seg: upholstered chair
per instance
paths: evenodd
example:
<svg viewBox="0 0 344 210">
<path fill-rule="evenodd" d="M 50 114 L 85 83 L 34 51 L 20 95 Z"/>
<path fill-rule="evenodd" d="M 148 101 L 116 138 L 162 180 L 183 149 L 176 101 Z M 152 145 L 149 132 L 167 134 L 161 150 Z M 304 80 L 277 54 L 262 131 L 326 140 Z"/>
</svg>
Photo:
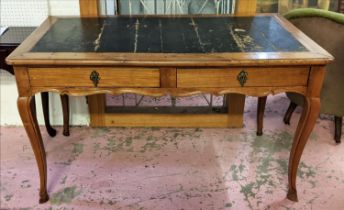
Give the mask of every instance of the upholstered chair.
<svg viewBox="0 0 344 210">
<path fill-rule="evenodd" d="M 323 10 L 306 8 L 307 9 L 298 9 L 288 12 L 285 16 L 289 21 L 326 50 L 335 57 L 335 60 L 326 67 L 326 74 L 321 94 L 321 108 L 320 113 L 333 115 L 335 120 L 335 133 L 334 138 L 337 143 L 340 143 L 342 126 L 342 122 L 344 114 L 344 14 L 337 13 Z M 289 124 L 293 112 L 298 105 L 302 106 L 303 102 L 303 96 L 295 93 L 287 93 L 287 97 L 291 100 L 289 107 L 284 117 L 284 123 Z M 258 101 L 257 122 L 257 135 L 262 135 L 263 118 L 266 100 L 266 97 L 260 97 Z"/>
</svg>

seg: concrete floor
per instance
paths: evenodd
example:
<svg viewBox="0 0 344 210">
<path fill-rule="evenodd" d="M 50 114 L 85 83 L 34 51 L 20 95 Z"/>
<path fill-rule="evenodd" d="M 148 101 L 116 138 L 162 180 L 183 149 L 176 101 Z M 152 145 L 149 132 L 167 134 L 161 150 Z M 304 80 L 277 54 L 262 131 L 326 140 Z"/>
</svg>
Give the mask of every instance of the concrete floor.
<svg viewBox="0 0 344 210">
<path fill-rule="evenodd" d="M 24 129 L 20 127 L 1 127 L 1 196 L 1 209 L 147 209 L 151 210 L 160 209 L 317 209 L 344 209 L 344 148 L 342 144 L 336 145 L 333 139 L 333 123 L 328 116 L 321 117 L 318 121 L 303 154 L 297 181 L 300 202 L 292 202 L 286 199 L 288 158 L 294 131 L 300 115 L 300 108 L 297 109 L 290 126 L 282 124 L 282 116 L 288 105 L 288 101 L 283 94 L 268 98 L 265 120 L 264 134 L 261 138 L 255 135 L 256 98 L 249 97 L 245 107 L 245 127 L 240 129 L 225 129 L 131 128 L 113 128 L 93 129 L 86 127 L 71 127 L 71 137 L 62 137 L 62 127 L 57 127 L 58 133 L 55 138 L 49 137 L 44 128 L 41 129 L 47 153 L 48 169 L 48 190 L 51 200 L 45 204 L 38 204 L 38 187 L 39 181 L 36 163 Z"/>
</svg>

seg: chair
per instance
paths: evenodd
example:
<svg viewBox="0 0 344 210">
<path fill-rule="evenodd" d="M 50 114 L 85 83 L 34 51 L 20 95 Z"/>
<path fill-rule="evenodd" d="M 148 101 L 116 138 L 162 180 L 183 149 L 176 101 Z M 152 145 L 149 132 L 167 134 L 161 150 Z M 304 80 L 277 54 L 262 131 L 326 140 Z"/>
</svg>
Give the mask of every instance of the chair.
<svg viewBox="0 0 344 210">
<path fill-rule="evenodd" d="M 306 8 L 307 9 L 297 9 L 290 12 L 285 15 L 288 20 L 335 57 L 334 61 L 328 65 L 321 95 L 321 108 L 320 113 L 334 115 L 335 117 L 335 133 L 334 138 L 337 143 L 340 143 L 341 136 L 342 122 L 344 114 L 344 63 L 344 14 L 337 13 L 323 10 Z M 293 112 L 297 106 L 303 104 L 303 96 L 295 93 L 287 93 L 287 97 L 291 100 L 289 107 L 284 117 L 284 123 L 289 124 Z M 263 118 L 266 101 L 266 97 L 258 97 L 257 120 L 257 135 L 262 135 L 263 122 Z"/>
</svg>

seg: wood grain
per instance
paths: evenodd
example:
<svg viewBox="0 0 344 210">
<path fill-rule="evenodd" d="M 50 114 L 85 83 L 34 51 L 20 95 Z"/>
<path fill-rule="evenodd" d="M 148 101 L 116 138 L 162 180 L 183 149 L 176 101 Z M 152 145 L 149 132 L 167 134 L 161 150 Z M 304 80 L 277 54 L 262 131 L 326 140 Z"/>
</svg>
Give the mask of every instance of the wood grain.
<svg viewBox="0 0 344 210">
<path fill-rule="evenodd" d="M 105 115 L 104 113 L 105 123 L 106 126 L 127 127 L 181 127 L 185 128 L 206 127 L 220 127 L 224 128 L 229 127 L 234 127 L 238 125 L 237 119 L 231 118 L 226 114 L 114 114 L 106 113 Z"/>
<path fill-rule="evenodd" d="M 234 127 L 238 128 L 243 127 L 244 106 L 245 104 L 245 95 L 241 94 L 240 94 L 231 93 L 226 95 L 227 104 L 228 108 L 228 118 L 232 120 L 234 124 L 230 125 L 228 126 L 230 127 Z"/>
<path fill-rule="evenodd" d="M 63 66 L 67 65 L 82 66 L 117 66 L 166 67 L 203 67 L 246 66 L 260 66 L 305 65 L 323 65 L 329 63 L 334 58 L 330 55 L 313 52 L 279 53 L 223 53 L 197 54 L 191 53 L 187 54 L 169 53 L 171 54 L 151 53 L 67 53 L 69 52 L 63 53 L 26 53 L 18 55 L 14 54 L 15 50 L 6 60 L 8 64 L 15 65 L 34 65 L 38 63 L 45 65 Z"/>
<path fill-rule="evenodd" d="M 18 90 L 19 96 L 30 96 L 32 95 L 30 87 L 31 87 L 30 81 L 28 73 L 27 68 L 23 66 L 15 66 L 14 69 L 15 76 Z"/>
<path fill-rule="evenodd" d="M 316 66 L 311 69 L 308 86 L 308 90 L 305 95 L 303 109 L 302 114 L 297 127 L 294 138 L 291 151 L 290 153 L 288 174 L 289 184 L 289 188 L 287 196 L 290 200 L 294 201 L 298 201 L 298 197 L 297 193 L 296 184 L 297 172 L 302 153 L 307 142 L 310 134 L 312 130 L 319 115 L 320 109 L 320 93 L 324 77 L 325 67 Z"/>
<path fill-rule="evenodd" d="M 30 97 L 19 97 L 17 102 L 18 106 L 19 113 L 23 123 L 25 129 L 30 141 L 35 157 L 39 171 L 40 183 L 39 197 L 40 195 L 39 203 L 43 203 L 49 200 L 49 197 L 47 191 L 47 169 L 46 156 L 44 147 L 40 131 L 38 125 L 36 117 L 34 113 L 35 109 L 34 101 L 34 97 L 28 96 Z"/>
<path fill-rule="evenodd" d="M 161 68 L 160 71 L 160 87 L 165 88 L 176 88 L 177 86 L 177 72 L 176 68 Z"/>
<path fill-rule="evenodd" d="M 306 86 L 307 84 L 309 72 L 309 67 L 292 67 L 290 68 L 284 67 L 280 68 L 235 68 L 221 69 L 217 68 L 201 69 L 178 69 L 178 75 L 177 86 L 182 88 L 185 87 L 240 87 L 241 85 L 238 80 L 237 77 L 241 71 L 247 72 L 248 76 L 247 82 L 243 85 L 246 87 L 259 86 Z"/>
<path fill-rule="evenodd" d="M 106 103 L 104 94 L 98 94 L 96 95 L 92 95 L 87 97 L 87 101 L 88 101 L 90 117 L 91 125 L 93 127 L 100 127 L 105 126 L 105 118 L 104 120 L 105 109 Z"/>
<path fill-rule="evenodd" d="M 40 86 L 52 86 L 59 87 L 63 86 L 78 87 L 93 87 L 95 86 L 90 79 L 90 74 L 94 71 L 98 72 L 100 77 L 98 87 L 160 87 L 160 73 L 159 69 L 155 68 L 147 69 L 149 68 L 114 68 L 94 67 L 91 68 L 29 68 L 29 72 L 30 82 L 33 87 Z"/>
</svg>

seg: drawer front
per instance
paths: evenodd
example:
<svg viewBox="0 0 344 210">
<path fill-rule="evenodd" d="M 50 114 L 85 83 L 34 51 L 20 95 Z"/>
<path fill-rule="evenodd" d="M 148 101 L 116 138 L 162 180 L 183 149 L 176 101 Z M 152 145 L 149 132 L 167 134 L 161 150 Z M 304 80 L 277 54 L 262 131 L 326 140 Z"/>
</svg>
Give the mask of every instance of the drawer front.
<svg viewBox="0 0 344 210">
<path fill-rule="evenodd" d="M 160 73 L 159 69 L 149 68 L 98 68 L 93 68 L 29 68 L 29 74 L 31 86 L 36 87 L 40 86 L 42 87 L 46 86 L 63 87 L 67 86 L 70 87 L 95 87 L 94 81 L 98 79 L 97 87 L 160 87 Z M 93 80 L 91 80 L 91 73 L 93 76 Z"/>
<path fill-rule="evenodd" d="M 307 67 L 279 68 L 276 67 L 272 68 L 236 68 L 220 69 L 216 68 L 198 69 L 177 69 L 177 86 L 181 88 L 202 87 L 240 87 L 242 86 L 238 78 L 240 74 L 241 76 L 244 87 L 265 86 L 306 86 L 307 84 L 309 72 L 309 68 Z"/>
</svg>

